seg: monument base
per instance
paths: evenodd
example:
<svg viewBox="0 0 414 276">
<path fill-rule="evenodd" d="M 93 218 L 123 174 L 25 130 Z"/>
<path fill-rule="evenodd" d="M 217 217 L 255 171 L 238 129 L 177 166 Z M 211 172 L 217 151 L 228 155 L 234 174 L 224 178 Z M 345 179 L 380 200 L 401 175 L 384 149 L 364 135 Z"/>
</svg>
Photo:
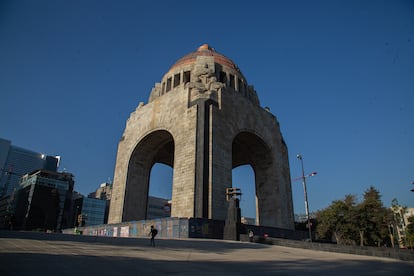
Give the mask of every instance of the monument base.
<svg viewBox="0 0 414 276">
<path fill-rule="evenodd" d="M 62 233 L 69 234 L 76 234 L 76 232 L 80 232 L 84 235 L 120 237 L 124 237 L 147 238 L 152 224 L 158 231 L 157 237 L 164 238 L 200 238 L 223 239 L 224 221 L 204 219 L 200 218 L 160 218 L 158 219 L 132 221 L 114 224 L 110 224 L 89 226 L 68 229 L 64 229 Z"/>
</svg>

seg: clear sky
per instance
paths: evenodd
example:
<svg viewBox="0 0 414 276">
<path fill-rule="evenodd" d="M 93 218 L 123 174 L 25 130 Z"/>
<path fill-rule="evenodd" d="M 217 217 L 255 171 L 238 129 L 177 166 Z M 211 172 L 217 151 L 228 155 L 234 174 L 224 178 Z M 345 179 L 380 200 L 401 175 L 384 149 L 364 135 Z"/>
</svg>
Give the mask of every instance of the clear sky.
<svg viewBox="0 0 414 276">
<path fill-rule="evenodd" d="M 307 181 L 310 211 L 326 208 L 334 200 L 344 198 L 346 194 L 356 194 L 360 198 L 371 185 L 378 189 L 387 207 L 395 197 L 403 205 L 414 207 L 414 193 L 410 192 L 414 176 L 414 1 L 222 1 L 142 1 L 66 0 L 13 1 L 3 0 L 0 5 L 0 137 L 11 140 L 14 145 L 51 155 L 62 155 L 61 169 L 75 174 L 75 189 L 84 194 L 94 191 L 100 184 L 113 178 L 117 146 L 127 119 L 141 101 L 147 102 L 150 91 L 176 60 L 206 43 L 234 61 L 257 92 L 262 106 L 267 106 L 278 119 L 288 147 L 292 180 L 302 174 L 297 154 L 302 154 L 306 173 L 319 172 Z M 242 187 L 242 215 L 253 216 L 254 197 L 252 172 L 248 167 L 234 171 L 234 186 Z M 172 169 L 158 166 L 152 171 L 151 194 L 167 197 L 171 192 Z M 301 181 L 291 183 L 295 213 L 304 213 L 303 191 Z"/>
</svg>

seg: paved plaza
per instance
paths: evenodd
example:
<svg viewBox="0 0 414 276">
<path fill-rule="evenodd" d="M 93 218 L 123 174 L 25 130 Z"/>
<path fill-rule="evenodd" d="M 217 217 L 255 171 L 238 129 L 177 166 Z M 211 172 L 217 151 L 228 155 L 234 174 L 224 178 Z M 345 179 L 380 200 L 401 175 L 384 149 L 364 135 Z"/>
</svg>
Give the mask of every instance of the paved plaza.
<svg viewBox="0 0 414 276">
<path fill-rule="evenodd" d="M 173 240 L 157 239 L 155 248 L 149 246 L 149 239 L 94 237 L 57 234 L 0 231 L 0 275 L 4 276 L 13 275 L 159 275 L 167 274 L 186 275 L 266 275 L 270 274 L 283 275 L 325 275 L 329 274 L 342 275 L 414 275 L 414 262 L 403 261 L 392 259 L 327 252 L 309 250 L 253 243 L 197 239 Z"/>
</svg>

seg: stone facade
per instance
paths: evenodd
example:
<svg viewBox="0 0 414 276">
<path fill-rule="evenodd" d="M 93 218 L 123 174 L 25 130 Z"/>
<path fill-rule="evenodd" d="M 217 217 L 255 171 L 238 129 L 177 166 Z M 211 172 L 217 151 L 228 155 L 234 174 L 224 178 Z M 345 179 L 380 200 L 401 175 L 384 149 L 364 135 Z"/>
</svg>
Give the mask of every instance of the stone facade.
<svg viewBox="0 0 414 276">
<path fill-rule="evenodd" d="M 227 212 L 226 189 L 232 185 L 232 169 L 238 166 L 250 164 L 254 170 L 257 202 L 256 219 L 259 225 L 293 229 L 294 221 L 287 147 L 283 140 L 277 120 L 269 111 L 260 107 L 259 100 L 253 87 L 249 85 L 237 66 L 229 59 L 213 50 L 207 45 L 203 45 L 196 51 L 185 56 L 176 62 L 162 79 L 152 90 L 147 104 L 141 103 L 128 119 L 118 147 L 109 218 L 109 223 L 146 219 L 150 170 L 155 163 L 161 163 L 174 167 L 173 177 L 171 217 L 202 218 L 224 220 Z"/>
</svg>

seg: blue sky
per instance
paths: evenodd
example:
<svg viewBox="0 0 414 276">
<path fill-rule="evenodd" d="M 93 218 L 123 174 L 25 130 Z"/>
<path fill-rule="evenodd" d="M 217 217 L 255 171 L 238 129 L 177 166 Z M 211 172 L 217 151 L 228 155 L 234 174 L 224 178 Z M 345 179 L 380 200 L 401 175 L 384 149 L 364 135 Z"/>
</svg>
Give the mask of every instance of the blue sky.
<svg viewBox="0 0 414 276">
<path fill-rule="evenodd" d="M 387 207 L 395 197 L 403 205 L 414 207 L 414 193 L 410 192 L 414 178 L 414 1 L 408 1 L 121 1 L 47 1 L 3 1 L 0 6 L 0 137 L 11 140 L 14 145 L 51 155 L 62 155 L 61 170 L 65 169 L 75 175 L 75 189 L 86 195 L 113 176 L 117 146 L 129 115 L 141 101 L 147 102 L 150 91 L 177 59 L 207 43 L 234 61 L 257 91 L 262 106 L 268 106 L 279 121 L 289 152 L 292 179 L 301 175 L 300 163 L 295 154 L 302 153 L 306 173 L 317 171 L 317 176 L 308 179 L 309 208 L 313 211 L 327 207 L 333 200 L 343 199 L 347 193 L 361 196 L 371 185 L 378 189 Z M 248 217 L 254 214 L 253 176 L 249 167 L 234 172 L 234 185 L 243 188 L 242 213 Z M 161 196 L 170 194 L 172 170 L 158 165 L 152 172 L 151 194 Z M 295 213 L 304 213 L 303 192 L 301 181 L 292 183 Z"/>
</svg>

